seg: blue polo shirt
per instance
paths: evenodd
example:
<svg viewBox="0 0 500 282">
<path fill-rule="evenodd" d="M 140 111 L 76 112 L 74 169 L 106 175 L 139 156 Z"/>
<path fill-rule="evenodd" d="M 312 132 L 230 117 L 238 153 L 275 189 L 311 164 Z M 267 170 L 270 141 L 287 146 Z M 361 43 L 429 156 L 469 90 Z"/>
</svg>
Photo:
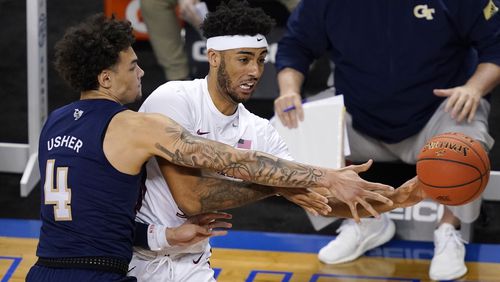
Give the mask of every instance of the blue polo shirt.
<svg viewBox="0 0 500 282">
<path fill-rule="evenodd" d="M 482 0 L 400 1 L 378 0 L 302 0 L 290 17 L 287 26 L 287 32 L 279 43 L 276 58 L 277 71 L 290 66 L 306 75 L 313 60 L 328 52 L 335 65 L 334 77 L 337 93 L 343 94 L 347 111 L 352 115 L 354 128 L 368 135 L 389 143 L 398 142 L 419 132 L 428 121 L 443 99 L 433 95 L 433 89 L 457 87 L 464 84 L 474 71 L 478 63 L 489 62 L 500 65 L 500 16 L 496 11 L 500 4 L 496 1 Z"/>
</svg>

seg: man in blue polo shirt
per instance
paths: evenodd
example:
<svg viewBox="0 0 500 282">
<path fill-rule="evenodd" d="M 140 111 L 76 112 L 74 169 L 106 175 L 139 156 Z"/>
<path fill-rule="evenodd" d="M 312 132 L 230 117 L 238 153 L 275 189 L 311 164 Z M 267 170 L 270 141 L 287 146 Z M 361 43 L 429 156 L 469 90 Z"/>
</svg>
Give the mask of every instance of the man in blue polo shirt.
<svg viewBox="0 0 500 282">
<path fill-rule="evenodd" d="M 454 131 L 466 134 L 480 141 L 488 151 L 494 142 L 488 132 L 487 121 L 490 105 L 484 97 L 500 82 L 500 17 L 498 13 L 499 2 L 495 0 L 464 1 L 466 0 L 416 2 L 407 1 L 315 0 L 308 0 L 300 3 L 289 18 L 286 33 L 279 44 L 276 58 L 280 95 L 275 102 L 275 112 L 286 126 L 295 127 L 304 117 L 301 105 L 300 91 L 311 62 L 328 51 L 335 66 L 334 77 L 336 91 L 343 94 L 347 110 L 347 129 L 352 154 L 349 158 L 355 162 L 371 158 L 377 161 L 401 161 L 412 164 L 427 139 L 439 133 Z M 464 263 L 465 248 L 457 230 L 462 222 L 473 222 L 479 214 L 480 199 L 468 205 L 447 208 L 434 235 L 436 248 L 429 272 L 431 278 L 438 280 L 459 278 L 468 271 Z M 395 233 L 394 223 L 385 216 L 380 220 L 368 219 L 357 225 L 348 219 L 342 223 L 339 236 L 319 252 L 319 260 L 332 264 L 354 260 L 367 250 L 389 241 Z M 284 112 L 284 108 L 295 106 L 297 110 Z"/>
</svg>

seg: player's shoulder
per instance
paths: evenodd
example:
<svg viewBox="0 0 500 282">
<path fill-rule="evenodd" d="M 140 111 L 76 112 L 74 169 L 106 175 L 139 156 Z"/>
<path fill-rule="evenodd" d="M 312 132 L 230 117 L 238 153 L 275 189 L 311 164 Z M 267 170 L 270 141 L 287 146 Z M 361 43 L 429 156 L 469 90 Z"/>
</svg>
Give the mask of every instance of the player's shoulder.
<svg viewBox="0 0 500 282">
<path fill-rule="evenodd" d="M 148 112 L 149 111 L 154 111 L 159 106 L 175 106 L 184 103 L 190 104 L 194 101 L 199 101 L 203 91 L 203 79 L 194 79 L 196 80 L 184 81 L 170 81 L 161 85 L 150 94 L 145 100 L 141 107 L 140 111 Z"/>
<path fill-rule="evenodd" d="M 153 128 L 159 124 L 164 124 L 171 120 L 165 116 L 161 114 L 155 113 L 147 113 L 137 112 L 130 110 L 126 110 L 119 113 L 115 116 L 113 120 L 116 125 L 130 132 L 139 132 Z"/>
<path fill-rule="evenodd" d="M 156 99 L 193 95 L 195 89 L 196 90 L 201 89 L 203 80 L 201 79 L 194 79 L 196 80 L 180 81 L 170 81 L 165 83 L 161 85 L 150 94 L 146 100 L 153 98 Z"/>
</svg>

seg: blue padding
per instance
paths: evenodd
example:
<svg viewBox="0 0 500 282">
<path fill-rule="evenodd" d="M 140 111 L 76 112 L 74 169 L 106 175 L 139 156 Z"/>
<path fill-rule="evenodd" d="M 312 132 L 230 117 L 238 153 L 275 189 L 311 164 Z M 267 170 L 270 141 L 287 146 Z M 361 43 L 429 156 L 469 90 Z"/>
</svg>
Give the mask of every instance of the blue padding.
<svg viewBox="0 0 500 282">
<path fill-rule="evenodd" d="M 212 247 L 219 248 L 240 249 L 266 251 L 296 252 L 303 253 L 316 253 L 331 240 L 335 238 L 334 236 L 303 234 L 293 234 L 268 232 L 238 231 L 230 230 L 227 236 L 211 238 Z M 428 242 L 393 240 L 388 243 L 367 252 L 365 256 L 410 259 L 431 259 L 433 254 L 433 242 Z M 0 236 L 9 237 L 38 238 L 41 222 L 36 220 L 0 219 Z M 466 244 L 466 261 L 477 262 L 500 263 L 500 245 L 494 244 Z"/>
<path fill-rule="evenodd" d="M 230 231 L 227 236 L 219 237 L 215 237 L 211 239 L 212 246 L 216 248 L 243 249 L 250 250 L 273 251 L 308 253 L 316 253 L 331 240 L 335 238 L 334 236 L 315 235 L 305 234 L 292 234 L 268 232 L 238 231 Z M 369 251 L 364 255 L 372 257 L 403 258 L 406 259 L 431 259 L 433 254 L 433 242 L 428 242 L 393 240 L 382 246 Z M 466 261 L 475 262 L 479 262 L 500 263 L 500 245 L 492 244 L 471 244 L 466 244 Z"/>
<path fill-rule="evenodd" d="M 228 236 L 217 237 L 211 238 L 212 247 L 254 250 L 283 251 L 295 252 L 316 253 L 322 247 L 335 237 L 331 236 L 294 234 L 267 232 L 239 231 L 228 231 Z"/>
<path fill-rule="evenodd" d="M 0 219 L 0 236 L 12 237 L 31 238 L 37 238 L 39 237 L 41 222 L 40 220 L 30 220 L 8 219 Z"/>
</svg>

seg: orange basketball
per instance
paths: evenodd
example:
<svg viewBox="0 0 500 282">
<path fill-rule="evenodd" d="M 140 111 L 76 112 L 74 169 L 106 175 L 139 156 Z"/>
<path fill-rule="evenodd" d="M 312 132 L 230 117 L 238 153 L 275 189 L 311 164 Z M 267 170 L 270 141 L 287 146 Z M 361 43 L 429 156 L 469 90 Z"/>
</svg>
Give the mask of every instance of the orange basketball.
<svg viewBox="0 0 500 282">
<path fill-rule="evenodd" d="M 479 197 L 484 190 L 489 180 L 490 166 L 490 162 L 487 154 L 480 143 L 472 138 L 460 133 L 446 133 L 435 136 L 428 141 L 422 149 L 418 157 L 416 167 L 418 177 L 426 194 L 438 202 L 447 205 L 463 205 Z"/>
</svg>

